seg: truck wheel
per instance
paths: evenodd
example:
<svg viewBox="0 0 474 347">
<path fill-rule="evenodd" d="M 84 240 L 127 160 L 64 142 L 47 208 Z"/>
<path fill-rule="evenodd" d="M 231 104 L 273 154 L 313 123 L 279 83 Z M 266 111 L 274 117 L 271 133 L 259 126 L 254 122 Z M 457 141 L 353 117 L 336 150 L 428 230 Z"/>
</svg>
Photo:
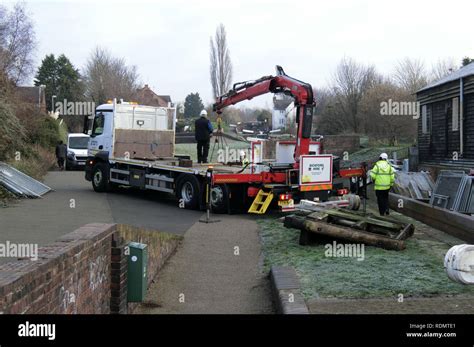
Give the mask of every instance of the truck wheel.
<svg viewBox="0 0 474 347">
<path fill-rule="evenodd" d="M 183 202 L 186 209 L 196 209 L 199 207 L 199 203 L 201 194 L 200 183 L 198 179 L 194 175 L 186 174 L 179 179 L 177 185 L 177 195 L 179 199 Z"/>
<path fill-rule="evenodd" d="M 216 185 L 212 188 L 211 193 L 211 199 L 212 211 L 218 213 L 223 213 L 227 212 L 228 203 L 229 195 L 229 191 L 228 186 L 224 184 L 225 185 Z"/>
<path fill-rule="evenodd" d="M 92 172 L 92 181 L 93 189 L 97 192 L 105 192 L 109 191 L 110 187 L 109 182 L 109 174 L 108 165 L 99 162 L 93 167 Z"/>
</svg>

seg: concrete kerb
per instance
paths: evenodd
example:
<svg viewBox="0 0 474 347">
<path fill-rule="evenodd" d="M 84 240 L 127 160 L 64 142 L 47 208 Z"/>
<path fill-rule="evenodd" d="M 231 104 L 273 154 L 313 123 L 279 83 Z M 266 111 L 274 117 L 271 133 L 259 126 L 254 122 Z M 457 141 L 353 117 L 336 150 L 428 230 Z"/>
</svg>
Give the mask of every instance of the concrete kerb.
<svg viewBox="0 0 474 347">
<path fill-rule="evenodd" d="M 294 269 L 294 268 L 286 266 L 272 266 L 270 272 L 270 276 L 272 291 L 276 304 L 277 312 L 281 314 L 309 314 L 309 311 L 301 292 L 301 288 L 299 279 Z"/>
</svg>

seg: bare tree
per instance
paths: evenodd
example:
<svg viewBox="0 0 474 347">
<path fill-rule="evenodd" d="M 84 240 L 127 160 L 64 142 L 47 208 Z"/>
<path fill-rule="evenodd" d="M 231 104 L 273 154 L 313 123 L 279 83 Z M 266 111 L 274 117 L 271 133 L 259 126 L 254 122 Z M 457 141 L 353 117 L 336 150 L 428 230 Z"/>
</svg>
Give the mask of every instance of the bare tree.
<svg viewBox="0 0 474 347">
<path fill-rule="evenodd" d="M 25 3 L 17 3 L 10 12 L 0 5 L 0 70 L 4 76 L 7 76 L 10 81 L 17 84 L 25 80 L 33 72 L 33 53 L 36 46 L 35 34 L 32 22 L 26 12 Z"/>
<path fill-rule="evenodd" d="M 84 75 L 86 92 L 86 96 L 97 103 L 104 103 L 107 99 L 118 98 L 122 98 L 130 101 L 134 96 L 139 86 L 139 76 L 135 66 L 127 66 L 124 59 L 114 57 L 106 50 L 97 46 L 93 51 L 86 65 Z"/>
<path fill-rule="evenodd" d="M 360 109 L 366 118 L 366 125 L 365 134 L 372 138 L 384 141 L 391 146 L 396 145 L 402 140 L 411 142 L 416 137 L 417 127 L 417 120 L 411 115 L 398 115 L 394 114 L 382 115 L 381 110 L 382 102 L 387 102 L 391 100 L 395 102 L 407 102 L 415 100 L 414 96 L 404 89 L 387 80 L 380 83 L 366 93 L 362 99 Z"/>
<path fill-rule="evenodd" d="M 362 121 L 362 117 L 359 113 L 359 106 L 362 99 L 367 90 L 371 88 L 381 78 L 377 73 L 374 66 L 365 66 L 356 62 L 350 58 L 343 58 L 339 64 L 333 77 L 333 89 L 335 97 L 335 105 L 338 109 L 338 113 L 343 117 L 346 124 L 345 128 L 349 128 L 352 132 L 356 133 L 362 130 L 360 125 Z"/>
<path fill-rule="evenodd" d="M 214 98 L 224 94 L 229 91 L 232 81 L 232 65 L 229 50 L 227 44 L 226 31 L 224 25 L 220 24 L 216 30 L 215 38 L 210 37 L 210 77 Z"/>
<path fill-rule="evenodd" d="M 428 74 L 426 71 L 425 65 L 422 61 L 415 59 L 406 58 L 400 61 L 399 61 L 395 68 L 393 76 L 395 83 L 410 93 L 414 93 L 418 90 L 427 85 L 428 81 Z"/>
<path fill-rule="evenodd" d="M 453 58 L 449 58 L 447 59 L 441 59 L 437 61 L 437 63 L 432 66 L 432 70 L 431 74 L 433 80 L 438 80 L 444 77 L 457 70 L 458 68 L 456 63 L 454 59 Z"/>
</svg>

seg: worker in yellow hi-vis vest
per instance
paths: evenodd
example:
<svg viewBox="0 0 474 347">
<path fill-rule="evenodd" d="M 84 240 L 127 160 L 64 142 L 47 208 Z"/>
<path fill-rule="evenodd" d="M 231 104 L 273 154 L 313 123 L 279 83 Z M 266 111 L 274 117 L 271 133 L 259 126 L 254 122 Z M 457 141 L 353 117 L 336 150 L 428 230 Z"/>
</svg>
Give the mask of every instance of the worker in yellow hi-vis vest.
<svg viewBox="0 0 474 347">
<path fill-rule="evenodd" d="M 247 167 L 250 163 L 250 162 L 247 157 L 245 151 L 241 150 L 240 153 L 240 160 L 241 162 L 243 167 Z"/>
<path fill-rule="evenodd" d="M 390 189 L 393 185 L 395 180 L 395 172 L 393 168 L 388 161 L 388 156 L 386 153 L 382 153 L 379 158 L 379 161 L 376 162 L 373 168 L 370 172 L 370 177 L 374 183 L 374 187 L 377 199 L 378 206 L 379 212 L 381 216 L 389 215 L 389 193 Z"/>
</svg>

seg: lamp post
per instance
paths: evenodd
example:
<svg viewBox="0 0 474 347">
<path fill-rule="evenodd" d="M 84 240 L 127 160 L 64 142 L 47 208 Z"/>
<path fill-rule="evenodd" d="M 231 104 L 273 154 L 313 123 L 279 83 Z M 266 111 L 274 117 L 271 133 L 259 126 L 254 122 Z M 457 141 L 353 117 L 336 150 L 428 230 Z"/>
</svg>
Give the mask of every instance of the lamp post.
<svg viewBox="0 0 474 347">
<path fill-rule="evenodd" d="M 39 85 L 38 103 L 38 107 L 40 111 L 41 109 L 41 95 L 42 89 L 46 88 L 45 87 L 45 85 Z"/>
<path fill-rule="evenodd" d="M 56 95 L 52 95 L 52 106 L 51 104 L 52 108 L 51 112 L 54 113 L 55 109 L 54 104 L 54 100 L 55 100 L 57 96 Z"/>
</svg>

